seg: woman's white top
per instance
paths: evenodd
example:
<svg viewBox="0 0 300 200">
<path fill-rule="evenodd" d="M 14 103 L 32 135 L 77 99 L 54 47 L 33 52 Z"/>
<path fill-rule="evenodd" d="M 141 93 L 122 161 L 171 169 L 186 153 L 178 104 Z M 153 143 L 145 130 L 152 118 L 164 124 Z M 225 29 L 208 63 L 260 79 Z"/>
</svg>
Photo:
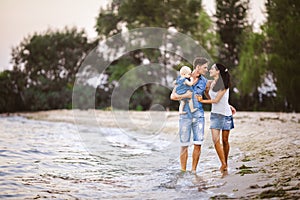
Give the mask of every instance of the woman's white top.
<svg viewBox="0 0 300 200">
<path fill-rule="evenodd" d="M 212 103 L 212 107 L 211 112 L 214 113 L 221 114 L 227 116 L 231 116 L 232 114 L 228 100 L 229 100 L 229 89 L 226 89 L 226 91 L 224 95 L 222 97 L 218 103 Z M 216 98 L 218 92 L 214 92 L 210 87 L 209 94 L 212 100 Z"/>
</svg>

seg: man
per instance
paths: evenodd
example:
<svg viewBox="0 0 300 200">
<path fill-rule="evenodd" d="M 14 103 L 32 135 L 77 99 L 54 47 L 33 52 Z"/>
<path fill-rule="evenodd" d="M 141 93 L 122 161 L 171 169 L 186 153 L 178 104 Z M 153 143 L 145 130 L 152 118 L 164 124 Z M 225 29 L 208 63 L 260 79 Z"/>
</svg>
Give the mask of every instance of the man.
<svg viewBox="0 0 300 200">
<path fill-rule="evenodd" d="M 191 134 L 191 130 L 193 130 L 193 136 L 194 148 L 192 156 L 192 172 L 196 174 L 196 171 L 201 151 L 201 146 L 203 142 L 204 138 L 204 123 L 205 125 L 204 116 L 204 111 L 201 103 L 197 101 L 197 98 L 193 98 L 194 100 L 194 107 L 198 109 L 194 112 L 192 114 L 187 103 L 184 107 L 184 111 L 188 114 L 181 114 L 179 121 L 179 129 L 181 148 L 180 157 L 181 169 L 184 173 L 186 170 L 188 155 L 188 148 Z M 194 60 L 193 65 L 194 70 L 192 74 L 193 78 L 199 79 L 193 86 L 194 94 L 196 96 L 203 96 L 204 94 L 208 97 L 207 79 L 203 76 L 208 72 L 208 62 L 207 58 L 199 57 Z M 184 98 L 191 98 L 192 94 L 191 92 L 181 95 L 175 94 L 175 87 L 170 97 L 172 101 L 173 100 L 180 100 Z"/>
</svg>

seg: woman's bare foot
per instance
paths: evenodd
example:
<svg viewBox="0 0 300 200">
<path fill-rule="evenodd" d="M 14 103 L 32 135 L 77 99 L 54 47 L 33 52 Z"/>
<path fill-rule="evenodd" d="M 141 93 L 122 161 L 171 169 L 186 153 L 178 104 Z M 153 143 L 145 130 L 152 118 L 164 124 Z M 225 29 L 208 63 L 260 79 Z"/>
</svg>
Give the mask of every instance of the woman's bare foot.
<svg viewBox="0 0 300 200">
<path fill-rule="evenodd" d="M 220 167 L 220 171 L 223 172 L 223 171 L 227 171 L 227 165 L 223 165 Z"/>
<path fill-rule="evenodd" d="M 228 173 L 227 169 L 226 171 L 221 171 L 222 176 L 221 177 L 221 178 L 225 178 L 228 174 Z"/>
</svg>

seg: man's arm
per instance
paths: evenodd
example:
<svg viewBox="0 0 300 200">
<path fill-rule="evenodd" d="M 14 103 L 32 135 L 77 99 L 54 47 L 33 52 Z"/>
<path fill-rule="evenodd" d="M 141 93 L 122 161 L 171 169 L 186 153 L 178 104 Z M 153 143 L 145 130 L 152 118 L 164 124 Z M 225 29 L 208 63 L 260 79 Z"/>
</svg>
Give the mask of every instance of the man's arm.
<svg viewBox="0 0 300 200">
<path fill-rule="evenodd" d="M 192 98 L 192 93 L 191 91 L 187 91 L 185 94 L 179 95 L 176 93 L 176 86 L 175 86 L 170 96 L 170 99 L 173 100 L 178 101 L 185 98 Z"/>
</svg>

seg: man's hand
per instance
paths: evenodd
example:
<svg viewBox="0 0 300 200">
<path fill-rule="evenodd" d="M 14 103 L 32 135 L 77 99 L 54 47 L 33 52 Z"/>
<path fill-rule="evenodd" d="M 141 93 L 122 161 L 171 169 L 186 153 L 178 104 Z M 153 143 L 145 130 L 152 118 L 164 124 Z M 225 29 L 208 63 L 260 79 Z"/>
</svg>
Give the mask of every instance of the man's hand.
<svg viewBox="0 0 300 200">
<path fill-rule="evenodd" d="M 170 96 L 171 101 L 172 100 L 176 100 L 175 101 L 179 100 L 179 95 L 175 92 L 173 91 Z"/>
<path fill-rule="evenodd" d="M 174 91 L 176 90 L 173 90 L 170 96 L 170 99 L 173 100 L 179 100 L 187 98 L 192 98 L 192 92 L 191 91 L 187 91 L 185 94 L 179 95 Z"/>
</svg>

